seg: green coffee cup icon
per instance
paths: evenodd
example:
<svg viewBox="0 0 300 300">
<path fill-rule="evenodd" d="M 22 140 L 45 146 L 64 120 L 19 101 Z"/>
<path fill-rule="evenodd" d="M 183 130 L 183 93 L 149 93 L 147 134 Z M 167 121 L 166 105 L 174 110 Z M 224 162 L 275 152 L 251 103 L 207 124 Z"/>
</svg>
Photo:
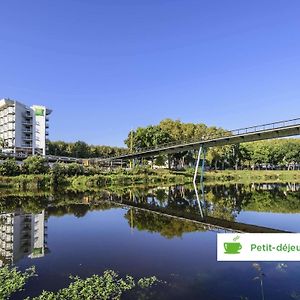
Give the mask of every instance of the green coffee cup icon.
<svg viewBox="0 0 300 300">
<path fill-rule="evenodd" d="M 236 242 L 226 242 L 228 243 L 224 243 L 225 254 L 238 254 L 241 252 L 238 252 L 242 249 L 242 245 L 240 243 Z"/>
</svg>

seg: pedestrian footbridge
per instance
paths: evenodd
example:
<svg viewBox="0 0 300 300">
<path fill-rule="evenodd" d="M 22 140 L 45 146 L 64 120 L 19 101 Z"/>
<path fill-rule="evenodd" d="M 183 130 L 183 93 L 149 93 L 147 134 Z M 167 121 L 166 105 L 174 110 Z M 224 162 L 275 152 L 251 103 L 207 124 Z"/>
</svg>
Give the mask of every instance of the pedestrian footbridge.
<svg viewBox="0 0 300 300">
<path fill-rule="evenodd" d="M 100 160 L 129 160 L 139 158 L 151 157 L 162 154 L 172 154 L 192 150 L 198 150 L 201 146 L 205 148 L 228 145 L 272 139 L 300 135 L 300 118 L 290 120 L 277 122 L 260 125 L 228 131 L 223 136 L 212 136 L 201 139 L 185 141 L 181 141 L 176 143 L 160 145 L 151 148 L 141 149 L 133 153 L 123 155 Z"/>
</svg>

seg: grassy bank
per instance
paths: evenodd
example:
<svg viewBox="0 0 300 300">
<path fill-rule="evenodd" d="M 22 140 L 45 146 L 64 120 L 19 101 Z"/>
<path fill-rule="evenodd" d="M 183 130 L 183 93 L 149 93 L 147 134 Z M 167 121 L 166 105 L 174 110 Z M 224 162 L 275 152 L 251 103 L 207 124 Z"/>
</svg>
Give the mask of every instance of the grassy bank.
<svg viewBox="0 0 300 300">
<path fill-rule="evenodd" d="M 54 176 L 53 174 L 35 175 L 4 176 L 0 177 L 0 188 L 9 188 L 15 190 L 44 190 L 56 188 L 69 190 L 67 189 L 82 191 L 96 190 L 105 187 L 123 187 L 143 185 L 148 185 L 148 186 L 160 184 L 167 185 L 173 184 L 174 185 L 191 184 L 193 179 L 193 174 L 192 170 L 186 171 L 152 170 L 147 169 L 145 170 L 115 171 L 92 175 L 62 176 Z M 300 171 L 241 171 L 227 170 L 225 171 L 211 171 L 205 173 L 205 180 L 207 184 L 230 183 L 258 183 L 262 182 L 266 183 L 285 182 L 300 182 Z"/>
<path fill-rule="evenodd" d="M 239 182 L 243 183 L 258 182 L 256 183 L 263 182 L 267 183 L 270 182 L 275 182 L 279 181 L 284 182 L 300 182 L 300 171 L 273 170 L 254 170 L 256 171 L 248 170 L 225 170 L 223 171 L 210 171 L 205 173 L 205 179 L 208 183 L 211 182 L 217 182 L 221 183 L 230 182 Z"/>
<path fill-rule="evenodd" d="M 190 183 L 192 179 L 192 175 L 187 172 L 177 172 L 166 170 L 152 170 L 147 169 L 143 170 L 138 170 L 106 172 L 101 174 L 89 175 L 65 176 L 59 176 L 51 174 L 37 175 L 4 176 L 0 177 L 0 187 L 21 190 L 44 189 L 60 188 L 61 189 L 73 189 L 81 191 L 85 191 L 97 189 L 104 187 L 124 186 L 141 185 L 172 184 L 183 184 Z"/>
</svg>

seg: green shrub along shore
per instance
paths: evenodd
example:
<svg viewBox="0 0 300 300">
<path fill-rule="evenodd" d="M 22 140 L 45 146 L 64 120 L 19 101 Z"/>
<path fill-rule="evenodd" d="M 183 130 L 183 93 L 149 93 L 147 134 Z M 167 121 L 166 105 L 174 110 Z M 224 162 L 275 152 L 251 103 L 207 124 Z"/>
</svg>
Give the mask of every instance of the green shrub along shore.
<svg viewBox="0 0 300 300">
<path fill-rule="evenodd" d="M 57 163 L 50 167 L 43 158 L 38 156 L 26 159 L 22 165 L 18 165 L 14 159 L 8 159 L 0 165 L 0 187 L 5 188 L 12 188 L 20 190 L 61 188 L 64 189 L 86 190 L 110 186 L 150 185 L 165 184 L 187 184 L 192 182 L 194 173 L 193 168 L 181 171 L 162 169 L 155 170 L 147 166 L 138 166 L 133 169 L 123 169 L 105 170 L 95 166 L 85 166 L 74 163 L 68 164 Z M 230 182 L 274 182 L 279 181 L 300 182 L 300 171 L 290 170 L 242 170 L 225 170 L 221 171 L 210 171 L 205 173 L 205 180 L 208 184 Z"/>
<path fill-rule="evenodd" d="M 143 185 L 164 184 L 181 184 L 190 183 L 192 175 L 188 172 L 180 172 L 165 170 L 154 170 L 147 166 L 139 167 L 129 170 L 124 169 L 106 170 L 102 169 L 96 166 L 85 166 L 75 163 L 67 164 L 59 163 L 49 166 L 42 157 L 36 157 L 27 158 L 22 165 L 18 165 L 13 159 L 9 159 L 3 162 L 0 166 L 0 187 L 5 188 L 10 188 L 26 190 L 35 189 L 49 189 L 53 188 L 86 190 L 116 185 L 123 186 L 145 184 Z"/>
<path fill-rule="evenodd" d="M 289 170 L 291 171 L 285 170 L 223 170 L 221 171 L 210 171 L 205 173 L 205 180 L 208 184 L 210 182 L 214 183 L 219 182 L 225 183 L 223 182 L 239 182 L 243 183 L 256 182 L 266 182 L 264 183 L 281 181 L 282 182 L 300 182 L 300 171 L 296 170 Z"/>
<path fill-rule="evenodd" d="M 154 172 L 150 174 L 146 173 L 138 174 L 132 174 L 129 172 L 126 174 L 114 173 L 113 173 L 91 175 L 65 176 L 57 178 L 56 176 L 51 174 L 37 175 L 22 175 L 11 177 L 0 177 L 0 187 L 6 188 L 31 189 L 44 189 L 57 188 L 85 190 L 109 186 L 122 185 L 120 186 L 138 185 L 145 184 L 143 185 L 164 184 L 183 184 L 190 183 L 192 179 L 188 174 L 176 174 L 176 172 Z"/>
</svg>

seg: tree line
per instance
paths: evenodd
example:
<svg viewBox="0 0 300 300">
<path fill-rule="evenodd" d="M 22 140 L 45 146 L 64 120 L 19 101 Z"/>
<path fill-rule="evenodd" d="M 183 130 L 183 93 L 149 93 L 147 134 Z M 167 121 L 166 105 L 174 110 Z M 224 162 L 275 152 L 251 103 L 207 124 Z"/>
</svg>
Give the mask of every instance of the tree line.
<svg viewBox="0 0 300 300">
<path fill-rule="evenodd" d="M 258 169 L 262 168 L 269 169 L 282 168 L 293 169 L 297 168 L 300 163 L 300 139 L 280 139 L 276 140 L 263 141 L 209 148 L 206 157 L 206 162 L 209 168 L 214 169 L 224 169 L 228 168 L 241 169 Z M 232 134 L 225 129 L 212 126 L 210 127 L 202 123 L 197 124 L 189 123 L 184 123 L 178 120 L 165 119 L 157 125 L 144 127 L 140 127 L 129 133 L 125 141 L 130 153 L 144 148 L 155 147 L 162 144 L 174 143 L 178 143 L 191 140 L 196 141 L 220 137 Z M 188 151 L 174 154 L 168 157 L 164 155 L 156 158 L 154 162 L 159 165 L 166 165 L 167 159 L 170 165 L 176 167 L 184 167 L 194 165 L 197 155 L 197 151 Z"/>
<path fill-rule="evenodd" d="M 48 154 L 50 155 L 70 157 L 85 158 L 90 158 L 103 157 L 103 158 L 115 156 L 127 153 L 128 149 L 119 147 L 106 146 L 102 145 L 89 145 L 83 141 L 79 141 L 72 143 L 61 141 L 49 141 L 48 146 Z"/>
<path fill-rule="evenodd" d="M 163 144 L 178 143 L 192 140 L 196 141 L 219 137 L 232 134 L 225 129 L 213 126 L 208 126 L 202 123 L 185 123 L 178 120 L 164 119 L 157 125 L 152 125 L 138 128 L 129 132 L 124 142 L 127 148 L 89 145 L 82 141 L 71 143 L 60 141 L 49 142 L 49 155 L 85 158 L 103 157 L 104 158 L 134 152 L 142 149 L 156 147 Z M 300 139 L 281 139 L 277 140 L 264 141 L 210 148 L 207 153 L 206 160 L 207 166 L 212 169 L 226 169 L 230 168 L 239 169 L 257 169 L 264 168 L 271 169 L 282 168 L 293 169 L 297 168 L 300 163 Z M 190 151 L 173 154 L 168 156 L 163 155 L 146 160 L 140 161 L 139 164 L 148 164 L 150 160 L 157 165 L 164 166 L 168 165 L 175 168 L 182 168 L 194 165 L 197 155 L 197 151 Z"/>
</svg>

